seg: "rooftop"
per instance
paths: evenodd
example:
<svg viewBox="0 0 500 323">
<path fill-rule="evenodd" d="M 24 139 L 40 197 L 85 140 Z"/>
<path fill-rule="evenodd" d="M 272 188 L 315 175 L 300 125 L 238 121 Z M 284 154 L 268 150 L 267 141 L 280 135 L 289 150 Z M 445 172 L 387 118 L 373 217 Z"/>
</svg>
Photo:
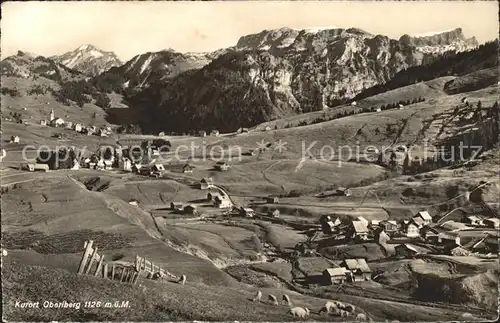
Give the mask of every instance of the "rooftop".
<svg viewBox="0 0 500 323">
<path fill-rule="evenodd" d="M 359 258 L 357 259 L 345 259 L 344 262 L 347 268 L 347 269 L 352 270 L 359 269 L 361 272 L 366 273 L 372 272 L 371 271 L 365 259 Z"/>
<path fill-rule="evenodd" d="M 341 267 L 337 268 L 329 268 L 324 270 L 329 274 L 327 275 L 329 275 L 333 277 L 336 276 L 344 276 L 347 271 L 348 270 L 344 267 Z"/>
</svg>

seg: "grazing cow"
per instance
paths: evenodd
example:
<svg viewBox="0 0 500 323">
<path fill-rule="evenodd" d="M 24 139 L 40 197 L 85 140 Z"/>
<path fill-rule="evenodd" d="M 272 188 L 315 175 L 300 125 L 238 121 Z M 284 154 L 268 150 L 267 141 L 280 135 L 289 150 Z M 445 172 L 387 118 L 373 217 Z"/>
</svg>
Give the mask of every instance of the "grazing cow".
<svg viewBox="0 0 500 323">
<path fill-rule="evenodd" d="M 256 301 L 259 301 L 260 303 L 262 296 L 262 292 L 259 290 L 256 294 L 254 298 L 253 299 L 254 303 Z"/>
</svg>

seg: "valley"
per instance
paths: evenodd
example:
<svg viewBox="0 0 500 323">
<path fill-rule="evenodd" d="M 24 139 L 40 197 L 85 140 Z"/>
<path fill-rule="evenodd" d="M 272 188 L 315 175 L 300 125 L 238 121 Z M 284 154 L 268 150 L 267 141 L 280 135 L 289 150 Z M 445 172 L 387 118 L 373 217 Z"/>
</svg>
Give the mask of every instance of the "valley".
<svg viewBox="0 0 500 323">
<path fill-rule="evenodd" d="M 498 269 L 500 141 L 498 127 L 498 40 L 480 46 L 475 38 L 466 38 L 461 28 L 429 36 L 402 36 L 398 40 L 354 28 L 310 29 L 279 28 L 241 37 L 234 46 L 208 53 L 182 53 L 171 50 L 138 54 L 127 62 L 92 45 L 82 45 L 74 51 L 47 58 L 24 52 L 2 59 L 1 128 L 1 201 L 3 318 L 10 321 L 190 321 L 294 321 L 290 307 L 308 308 L 308 320 L 393 322 L 438 321 L 487 321 L 498 316 Z M 18 301 L 130 302 L 126 307 L 68 309 L 18 308 Z M 89 240 L 95 248 L 86 274 L 78 273 Z M 130 268 L 135 276 L 115 278 L 115 266 Z M 325 302 L 334 300 L 343 304 L 334 310 L 324 310 Z M 139 257 L 147 258 L 152 268 L 140 269 Z M 286 294 L 293 305 L 281 301 Z"/>
</svg>

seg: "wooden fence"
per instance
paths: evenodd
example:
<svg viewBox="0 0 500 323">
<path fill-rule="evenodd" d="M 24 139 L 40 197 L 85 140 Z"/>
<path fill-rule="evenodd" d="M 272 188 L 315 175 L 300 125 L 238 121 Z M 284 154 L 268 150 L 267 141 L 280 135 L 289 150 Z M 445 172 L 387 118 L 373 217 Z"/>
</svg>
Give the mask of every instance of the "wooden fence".
<svg viewBox="0 0 500 323">
<path fill-rule="evenodd" d="M 135 270 L 138 272 L 144 272 L 146 273 L 146 277 L 151 278 L 152 278 L 153 274 L 157 273 L 161 273 L 161 275 L 170 277 L 171 278 L 175 279 L 179 279 L 178 277 L 170 273 L 166 270 L 157 265 L 156 265 L 151 261 L 150 261 L 145 258 L 138 256 L 136 256 L 135 266 Z"/>
<path fill-rule="evenodd" d="M 90 240 L 85 242 L 84 246 L 85 250 L 78 269 L 78 274 L 93 275 L 97 277 L 101 277 L 119 281 L 125 283 L 136 284 L 141 270 L 137 270 L 137 266 L 130 266 L 104 261 L 104 255 L 98 253 L 98 248 L 93 245 L 93 241 Z"/>
</svg>

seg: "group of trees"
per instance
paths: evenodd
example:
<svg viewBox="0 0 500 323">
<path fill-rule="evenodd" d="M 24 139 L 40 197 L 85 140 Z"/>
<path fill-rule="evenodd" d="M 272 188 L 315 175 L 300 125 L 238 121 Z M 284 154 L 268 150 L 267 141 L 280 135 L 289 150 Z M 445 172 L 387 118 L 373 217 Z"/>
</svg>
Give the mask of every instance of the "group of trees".
<svg viewBox="0 0 500 323">
<path fill-rule="evenodd" d="M 36 161 L 38 163 L 47 164 L 51 170 L 64 169 L 71 169 L 74 165 L 74 160 L 78 157 L 73 149 L 62 148 L 57 151 L 53 150 L 54 151 L 39 151 Z"/>
<path fill-rule="evenodd" d="M 20 96 L 20 92 L 16 89 L 12 89 L 7 87 L 1 87 L 0 92 L 0 93 L 4 95 L 8 95 L 12 97 L 18 97 Z"/>
<path fill-rule="evenodd" d="M 425 101 L 425 98 L 419 97 L 420 98 L 415 98 L 411 100 L 402 100 L 384 105 L 382 105 L 379 107 L 382 111 L 386 110 L 395 109 L 399 107 L 400 105 L 404 106 L 408 106 L 412 104 L 414 104 Z M 363 109 L 362 113 L 363 112 L 373 112 L 377 111 L 377 107 L 373 106 L 372 107 Z"/>
<path fill-rule="evenodd" d="M 111 102 L 108 96 L 104 93 L 100 92 L 95 88 L 93 84 L 84 80 L 76 81 L 67 82 L 62 84 L 60 90 L 56 91 L 52 91 L 54 96 L 56 100 L 66 105 L 70 105 L 70 100 L 75 102 L 79 107 L 83 107 L 84 103 L 91 103 L 93 98 L 95 100 L 95 104 L 103 108 L 109 108 Z"/>
<path fill-rule="evenodd" d="M 142 130 L 139 124 L 125 124 L 125 125 L 121 125 L 121 126 L 117 128 L 117 133 L 120 134 L 124 133 L 129 134 L 142 134 Z"/>
<path fill-rule="evenodd" d="M 40 85 L 35 85 L 27 91 L 27 94 L 30 95 L 42 95 L 47 93 L 48 89 Z"/>
</svg>

